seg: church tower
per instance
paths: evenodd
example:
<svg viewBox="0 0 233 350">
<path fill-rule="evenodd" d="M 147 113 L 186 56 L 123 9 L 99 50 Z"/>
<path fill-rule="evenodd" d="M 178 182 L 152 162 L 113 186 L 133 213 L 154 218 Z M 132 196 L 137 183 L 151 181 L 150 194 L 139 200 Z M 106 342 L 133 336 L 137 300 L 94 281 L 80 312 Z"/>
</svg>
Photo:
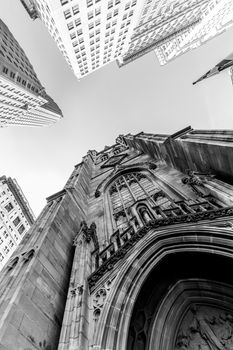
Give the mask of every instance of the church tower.
<svg viewBox="0 0 233 350">
<path fill-rule="evenodd" d="M 140 133 L 136 135 L 120 135 L 113 146 L 107 147 L 101 152 L 89 151 L 80 164 L 76 165 L 63 190 L 47 198 L 47 204 L 34 225 L 24 238 L 0 276 L 0 350 L 185 350 L 197 349 L 204 350 L 228 350 L 233 348 L 233 190 L 232 181 L 233 131 L 215 130 L 195 130 L 188 127 L 172 135 Z"/>
</svg>

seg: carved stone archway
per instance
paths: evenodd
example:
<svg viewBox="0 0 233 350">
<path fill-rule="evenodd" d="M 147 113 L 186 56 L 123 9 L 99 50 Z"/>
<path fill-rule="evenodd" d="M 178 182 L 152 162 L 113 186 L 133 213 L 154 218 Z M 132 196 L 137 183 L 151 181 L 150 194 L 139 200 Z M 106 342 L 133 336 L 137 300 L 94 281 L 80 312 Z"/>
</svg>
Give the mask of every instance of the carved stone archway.
<svg viewBox="0 0 233 350">
<path fill-rule="evenodd" d="M 233 350 L 233 279 L 228 269 L 233 267 L 233 260 L 216 255 L 216 256 L 205 253 L 180 253 L 167 256 L 150 274 L 144 284 L 136 300 L 130 324 L 127 350 Z"/>
<path fill-rule="evenodd" d="M 155 320 L 153 321 L 148 348 L 150 350 L 190 350 L 228 350 L 233 349 L 233 290 L 231 285 L 208 280 L 193 279 L 181 280 L 176 283 L 163 300 L 159 310 L 156 314 Z"/>
<path fill-rule="evenodd" d="M 196 278 L 231 285 L 233 286 L 233 274 L 229 273 L 233 268 L 233 250 L 232 252 L 233 238 L 232 231 L 227 229 L 212 227 L 200 226 L 196 227 L 191 225 L 187 227 L 170 228 L 162 231 L 153 231 L 148 233 L 148 239 L 140 242 L 130 252 L 130 256 L 120 268 L 120 272 L 116 279 L 103 308 L 98 324 L 95 338 L 93 344 L 93 350 L 145 350 L 140 346 L 133 349 L 130 344 L 130 334 L 135 307 L 140 295 L 150 276 L 152 276 L 152 281 L 156 282 L 157 300 L 152 300 L 155 308 L 150 316 L 149 314 L 150 324 L 148 327 L 147 339 L 151 339 L 152 335 L 152 326 L 158 309 L 168 292 L 179 280 L 195 279 Z M 177 258 L 182 257 L 180 261 L 180 267 L 174 268 L 174 261 L 169 264 L 166 275 L 174 278 L 167 281 L 157 280 L 165 274 L 156 277 L 153 273 L 160 270 L 161 264 L 165 261 L 167 257 L 173 257 Z M 179 271 L 183 265 L 189 268 L 182 274 L 178 276 L 173 276 L 173 271 Z M 205 274 L 196 274 L 197 269 L 202 272 L 207 271 Z M 144 299 L 149 307 L 148 297 L 146 294 Z M 146 350 L 148 350 L 149 341 L 147 341 Z M 203 266 L 207 267 L 208 264 L 208 270 L 203 269 Z M 192 265 L 192 273 L 190 273 L 190 266 Z M 194 263 L 190 265 L 190 261 Z M 150 286 L 146 289 L 150 290 Z M 176 331 L 178 332 L 176 323 Z M 184 253 L 186 256 L 184 260 Z"/>
</svg>

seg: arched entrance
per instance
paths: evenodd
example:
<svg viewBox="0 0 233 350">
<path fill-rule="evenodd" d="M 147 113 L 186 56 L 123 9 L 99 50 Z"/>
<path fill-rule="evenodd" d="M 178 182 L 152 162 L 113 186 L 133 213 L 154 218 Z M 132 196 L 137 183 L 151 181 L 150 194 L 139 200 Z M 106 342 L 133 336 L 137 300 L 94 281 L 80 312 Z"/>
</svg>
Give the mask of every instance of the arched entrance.
<svg viewBox="0 0 233 350">
<path fill-rule="evenodd" d="M 233 267 L 233 260 L 225 257 L 206 253 L 190 252 L 168 255 L 153 269 L 143 285 L 135 303 L 129 329 L 127 346 L 127 350 L 229 350 L 233 349 L 233 276 L 231 272 Z"/>
<path fill-rule="evenodd" d="M 97 329 L 93 344 L 93 350 L 166 350 L 163 346 L 168 345 L 168 350 L 176 350 L 176 340 L 179 334 L 179 328 L 188 311 L 198 309 L 200 301 L 193 300 L 193 308 L 191 302 L 184 310 L 180 307 L 172 313 L 178 317 L 175 323 L 172 318 L 173 333 L 170 332 L 170 324 L 164 320 L 171 315 L 168 311 L 173 310 L 172 305 L 168 307 L 167 300 L 173 301 L 171 296 L 175 296 L 177 291 L 182 290 L 183 299 L 187 300 L 186 288 L 186 281 L 191 281 L 195 287 L 194 281 L 198 280 L 199 284 L 195 292 L 197 296 L 203 294 L 205 285 L 210 286 L 210 290 L 215 290 L 215 300 L 223 300 L 227 291 L 233 290 L 233 281 L 231 271 L 233 271 L 233 236 L 231 230 L 217 227 L 212 227 L 191 225 L 184 227 L 172 227 L 160 231 L 152 230 L 130 250 L 130 254 L 125 260 L 107 298 L 97 325 Z M 229 301 L 223 308 L 231 315 L 231 305 L 233 305 L 233 296 L 228 291 Z M 173 339 L 171 344 L 163 344 L 163 339 Z M 218 309 L 220 304 L 213 302 L 210 307 Z M 219 348 L 196 348 L 200 350 L 214 350 Z M 182 345 L 181 350 L 194 350 Z M 153 330 L 158 328 L 160 338 Z M 178 301 L 173 304 L 179 306 L 179 300 Z M 172 289 L 176 292 L 168 294 Z M 154 344 L 158 338 L 158 344 Z M 199 319 L 199 313 L 196 318 Z M 199 310 L 203 313 L 203 309 Z"/>
</svg>

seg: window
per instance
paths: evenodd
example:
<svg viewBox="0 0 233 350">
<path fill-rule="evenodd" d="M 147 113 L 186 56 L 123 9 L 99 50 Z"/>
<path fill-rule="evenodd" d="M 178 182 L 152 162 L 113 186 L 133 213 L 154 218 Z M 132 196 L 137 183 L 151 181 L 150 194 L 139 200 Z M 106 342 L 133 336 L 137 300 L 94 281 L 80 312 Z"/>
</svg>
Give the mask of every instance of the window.
<svg viewBox="0 0 233 350">
<path fill-rule="evenodd" d="M 17 217 L 13 220 L 14 226 L 17 226 L 20 222 L 20 218 L 18 217 Z"/>
<path fill-rule="evenodd" d="M 93 5 L 93 0 L 87 0 L 87 7 L 89 7 Z"/>
<path fill-rule="evenodd" d="M 130 2 L 128 2 L 125 6 L 125 10 L 128 10 L 130 7 Z"/>
<path fill-rule="evenodd" d="M 79 18 L 75 20 L 75 25 L 76 27 L 80 25 L 81 23 L 81 19 Z"/>
<path fill-rule="evenodd" d="M 3 72 L 4 74 L 8 74 L 8 68 L 4 66 L 3 68 Z"/>
<path fill-rule="evenodd" d="M 74 27 L 74 26 L 73 22 L 70 22 L 67 24 L 68 30 L 72 30 Z"/>
<path fill-rule="evenodd" d="M 79 13 L 79 5 L 78 4 L 72 7 L 73 13 L 73 15 L 77 15 L 75 14 Z"/>
<path fill-rule="evenodd" d="M 113 0 L 110 0 L 108 3 L 108 9 L 112 8 L 113 6 Z"/>
<path fill-rule="evenodd" d="M 93 11 L 89 11 L 91 12 L 88 12 L 88 20 L 92 19 L 94 15 L 93 16 Z"/>
<path fill-rule="evenodd" d="M 9 235 L 5 230 L 3 233 L 4 238 L 7 238 Z"/>
<path fill-rule="evenodd" d="M 70 36 L 71 40 L 75 39 L 76 38 L 76 34 L 75 33 L 71 33 Z"/>
<path fill-rule="evenodd" d="M 65 12 L 64 10 L 64 15 L 65 19 L 67 19 L 71 17 L 71 13 L 70 10 L 66 10 Z"/>
<path fill-rule="evenodd" d="M 5 207 L 5 208 L 9 213 L 13 208 L 13 206 L 11 202 L 9 202 Z"/>
<path fill-rule="evenodd" d="M 15 77 L 15 73 L 11 71 L 10 76 L 13 80 Z"/>
<path fill-rule="evenodd" d="M 101 12 L 100 6 L 99 8 L 95 9 L 95 16 L 99 15 Z"/>
<path fill-rule="evenodd" d="M 25 230 L 25 229 L 24 225 L 21 225 L 18 230 L 18 231 L 21 235 Z"/>
<path fill-rule="evenodd" d="M 66 5 L 68 2 L 68 0 L 60 0 L 62 6 Z"/>
<path fill-rule="evenodd" d="M 138 172 L 132 172 L 119 176 L 109 189 L 110 200 L 112 207 L 112 213 L 116 224 L 116 228 L 124 229 L 129 226 L 129 222 L 133 219 L 132 215 L 135 216 L 135 214 L 131 214 L 130 208 L 135 205 L 137 201 L 142 200 L 149 200 L 155 192 L 161 190 L 158 186 L 154 184 L 152 180 L 147 177 L 144 173 Z"/>
</svg>

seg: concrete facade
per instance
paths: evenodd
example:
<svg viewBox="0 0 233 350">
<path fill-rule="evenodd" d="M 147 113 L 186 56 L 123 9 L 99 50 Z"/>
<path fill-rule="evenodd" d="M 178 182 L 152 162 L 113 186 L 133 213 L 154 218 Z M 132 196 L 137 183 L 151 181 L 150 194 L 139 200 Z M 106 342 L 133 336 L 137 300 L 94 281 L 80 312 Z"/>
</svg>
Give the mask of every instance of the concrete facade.
<svg viewBox="0 0 233 350">
<path fill-rule="evenodd" d="M 230 349 L 233 345 L 233 280 L 230 272 L 233 265 L 232 235 L 233 219 L 233 194 L 231 160 L 233 149 L 233 131 L 214 130 L 195 130 L 188 127 L 172 135 L 140 134 L 119 136 L 113 146 L 107 147 L 101 152 L 89 151 L 80 164 L 76 165 L 63 190 L 49 197 L 47 204 L 33 227 L 30 235 L 26 235 L 8 265 L 3 269 L 0 279 L 0 348 L 4 350 L 33 350 L 38 349 L 79 350 L 129 350 Z"/>
<path fill-rule="evenodd" d="M 20 45 L 4 22 L 0 18 L 0 38 L 1 42 L 0 49 L 0 127 L 13 126 L 41 126 L 50 125 L 56 122 L 62 117 L 62 113 L 60 109 L 50 96 L 46 93 L 45 89 L 41 84 L 28 58 Z"/>
<path fill-rule="evenodd" d="M 35 217 L 21 189 L 16 180 L 5 176 L 1 176 L 0 179 L 0 271 L 10 258 L 10 257 L 19 244 L 23 237 L 29 230 L 31 226 L 35 221 Z"/>
</svg>

